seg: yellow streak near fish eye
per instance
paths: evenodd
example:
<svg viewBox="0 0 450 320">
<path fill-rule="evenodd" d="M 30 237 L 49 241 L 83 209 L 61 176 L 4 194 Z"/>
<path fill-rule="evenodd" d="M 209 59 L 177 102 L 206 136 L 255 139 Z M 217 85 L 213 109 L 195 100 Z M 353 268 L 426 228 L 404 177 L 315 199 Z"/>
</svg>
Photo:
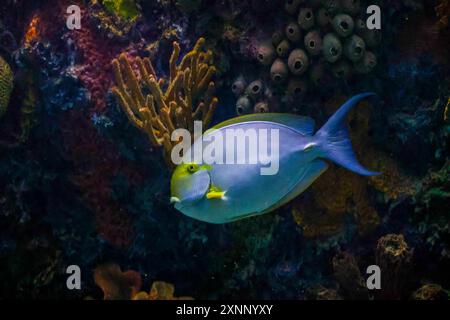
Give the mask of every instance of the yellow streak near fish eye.
<svg viewBox="0 0 450 320">
<path fill-rule="evenodd" d="M 204 169 L 210 171 L 214 168 L 210 165 L 206 164 L 204 165 L 203 165 L 199 168 Z"/>
</svg>

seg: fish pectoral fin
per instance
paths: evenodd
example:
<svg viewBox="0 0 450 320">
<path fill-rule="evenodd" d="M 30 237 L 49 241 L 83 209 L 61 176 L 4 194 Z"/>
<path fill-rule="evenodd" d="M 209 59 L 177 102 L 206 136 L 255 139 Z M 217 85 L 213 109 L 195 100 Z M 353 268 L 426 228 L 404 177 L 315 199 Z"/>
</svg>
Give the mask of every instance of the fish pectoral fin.
<svg viewBox="0 0 450 320">
<path fill-rule="evenodd" d="M 180 199 L 176 197 L 171 197 L 170 199 L 170 203 L 176 203 L 180 202 Z"/>
<path fill-rule="evenodd" d="M 207 199 L 224 199 L 226 191 L 211 191 L 207 193 L 206 196 Z"/>
</svg>

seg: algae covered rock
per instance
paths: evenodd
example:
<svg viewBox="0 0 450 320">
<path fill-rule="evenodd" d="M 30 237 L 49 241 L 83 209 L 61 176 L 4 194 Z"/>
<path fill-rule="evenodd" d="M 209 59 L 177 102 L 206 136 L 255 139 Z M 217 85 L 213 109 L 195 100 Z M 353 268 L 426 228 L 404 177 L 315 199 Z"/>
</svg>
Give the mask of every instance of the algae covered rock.
<svg viewBox="0 0 450 320">
<path fill-rule="evenodd" d="M 402 234 L 389 234 L 382 237 L 378 240 L 376 251 L 376 263 L 384 273 L 381 282 L 381 287 L 380 296 L 384 299 L 400 299 L 406 282 L 408 281 L 411 267 L 413 253 Z"/>
<path fill-rule="evenodd" d="M 0 117 L 6 112 L 9 102 L 10 95 L 13 87 L 13 73 L 10 67 L 6 61 L 0 56 Z"/>
<path fill-rule="evenodd" d="M 115 14 L 119 17 L 126 20 L 134 20 L 138 18 L 140 14 L 139 10 L 134 0 L 103 0 L 102 2 L 106 9 L 111 13 Z"/>
</svg>

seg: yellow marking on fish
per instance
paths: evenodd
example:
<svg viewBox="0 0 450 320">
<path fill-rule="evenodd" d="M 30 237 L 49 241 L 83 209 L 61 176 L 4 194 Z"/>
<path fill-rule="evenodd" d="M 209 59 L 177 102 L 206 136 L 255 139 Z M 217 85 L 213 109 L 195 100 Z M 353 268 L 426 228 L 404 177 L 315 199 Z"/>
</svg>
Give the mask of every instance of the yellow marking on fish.
<svg viewBox="0 0 450 320">
<path fill-rule="evenodd" d="M 226 191 L 211 191 L 207 193 L 206 196 L 207 199 L 224 199 Z"/>
</svg>

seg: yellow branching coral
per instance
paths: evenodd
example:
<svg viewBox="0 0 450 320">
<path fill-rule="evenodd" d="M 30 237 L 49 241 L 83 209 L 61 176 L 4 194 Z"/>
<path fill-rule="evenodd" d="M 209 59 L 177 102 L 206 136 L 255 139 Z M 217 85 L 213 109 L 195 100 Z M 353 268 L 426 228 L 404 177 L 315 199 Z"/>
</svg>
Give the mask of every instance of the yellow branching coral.
<svg viewBox="0 0 450 320">
<path fill-rule="evenodd" d="M 112 61 L 116 80 L 116 85 L 112 90 L 119 100 L 121 106 L 132 124 L 146 133 L 154 146 L 163 146 L 165 157 L 169 156 L 173 146 L 180 141 L 171 141 L 171 134 L 177 128 L 186 128 L 193 134 L 193 120 L 202 120 L 204 129 L 209 125 L 218 102 L 214 95 L 215 85 L 211 80 L 215 72 L 215 68 L 212 64 L 212 52 L 201 50 L 206 39 L 200 37 L 193 49 L 184 56 L 179 64 L 176 64 L 180 56 L 180 47 L 177 42 L 173 42 L 173 52 L 169 60 L 170 72 L 170 79 L 158 78 L 150 60 L 146 58 L 137 58 L 135 62 L 139 72 L 133 71 L 130 62 L 124 53 L 119 58 Z M 145 95 L 143 88 L 150 92 Z"/>
</svg>

